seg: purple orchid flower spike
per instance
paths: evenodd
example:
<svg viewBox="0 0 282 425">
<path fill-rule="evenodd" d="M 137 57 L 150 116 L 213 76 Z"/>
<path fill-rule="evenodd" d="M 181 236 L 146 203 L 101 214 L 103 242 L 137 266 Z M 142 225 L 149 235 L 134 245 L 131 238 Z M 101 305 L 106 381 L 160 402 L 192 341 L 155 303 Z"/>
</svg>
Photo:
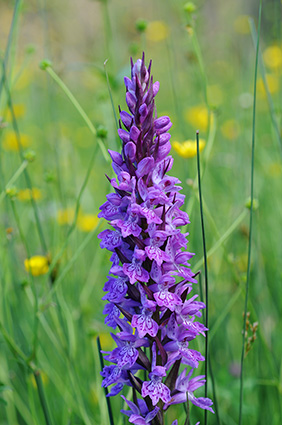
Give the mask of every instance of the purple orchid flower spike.
<svg viewBox="0 0 282 425">
<path fill-rule="evenodd" d="M 187 251 L 189 233 L 182 233 L 180 228 L 189 224 L 189 216 L 181 209 L 185 200 L 178 178 L 168 175 L 173 165 L 173 159 L 170 155 L 170 129 L 172 125 L 168 116 L 157 117 L 155 99 L 159 89 L 159 82 L 153 82 L 150 64 L 147 69 L 143 55 L 142 59 L 131 61 L 131 78 L 125 77 L 127 111 L 120 110 L 120 126 L 118 133 L 122 143 L 121 152 L 109 151 L 115 178 L 108 178 L 113 192 L 108 194 L 106 202 L 101 206 L 99 215 L 109 222 L 111 229 L 104 230 L 98 235 L 101 247 L 111 252 L 109 276 L 104 288 L 107 304 L 104 309 L 105 323 L 117 331 L 110 334 L 117 346 L 110 352 L 104 353 L 105 357 L 111 364 L 104 367 L 102 373 L 104 387 L 112 386 L 108 396 L 117 395 L 124 386 L 132 387 L 134 401 L 129 401 L 122 396 L 131 410 L 121 410 L 129 418 L 129 422 L 138 425 L 164 425 L 164 412 L 173 404 L 186 402 L 186 392 L 192 403 L 203 409 L 212 411 L 210 399 L 194 396 L 194 391 L 204 383 L 203 376 L 191 378 L 192 373 L 204 359 L 201 353 L 190 348 L 190 342 L 196 338 L 204 336 L 207 329 L 200 321 L 205 304 L 197 300 L 197 295 L 192 293 L 196 280 L 189 263 L 194 254 Z M 181 364 L 185 364 L 192 369 L 186 377 L 186 372 L 179 373 Z M 145 379 L 140 378 L 140 369 Z M 177 425 L 176 419 L 172 425 Z"/>
</svg>

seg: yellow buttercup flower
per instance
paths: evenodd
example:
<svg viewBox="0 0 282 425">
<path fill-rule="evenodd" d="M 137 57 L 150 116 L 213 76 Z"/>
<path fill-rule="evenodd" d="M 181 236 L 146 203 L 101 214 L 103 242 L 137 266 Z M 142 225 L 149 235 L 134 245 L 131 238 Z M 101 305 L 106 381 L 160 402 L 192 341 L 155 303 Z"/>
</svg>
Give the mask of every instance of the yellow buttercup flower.
<svg viewBox="0 0 282 425">
<path fill-rule="evenodd" d="M 165 40 L 168 36 L 169 32 L 169 29 L 166 23 L 162 21 L 153 21 L 148 24 L 148 26 L 146 30 L 146 36 L 149 41 L 158 42 Z"/>
<path fill-rule="evenodd" d="M 33 276 L 37 276 L 42 275 L 47 273 L 49 269 L 49 260 L 46 256 L 42 256 L 38 255 L 39 256 L 35 256 L 28 258 L 30 259 L 25 259 L 24 264 L 26 271 L 31 273 Z"/>
<path fill-rule="evenodd" d="M 225 138 L 229 140 L 233 140 L 237 138 L 239 135 L 240 131 L 240 127 L 238 123 L 238 122 L 233 119 L 229 119 L 231 120 L 226 120 L 222 125 L 220 129 L 222 134 Z"/>
<path fill-rule="evenodd" d="M 266 66 L 272 69 L 282 68 L 282 50 L 279 46 L 275 45 L 272 45 L 265 49 L 263 55 L 264 63 L 265 61 Z"/>
<path fill-rule="evenodd" d="M 4 150 L 17 152 L 19 150 L 19 146 L 18 141 L 14 132 L 10 130 L 6 130 L 3 136 L 3 140 L 2 145 Z M 31 142 L 29 137 L 25 134 L 21 134 L 20 136 L 20 140 L 22 148 L 26 148 L 26 147 L 30 146 Z"/>
<path fill-rule="evenodd" d="M 42 198 L 42 193 L 40 189 L 36 188 L 32 188 L 31 190 L 28 188 L 26 188 L 18 191 L 17 198 L 21 201 L 28 201 L 32 199 L 37 200 L 43 199 Z"/>
<path fill-rule="evenodd" d="M 78 229 L 84 232 L 91 232 L 97 225 L 99 221 L 99 218 L 96 216 L 98 215 L 90 214 L 82 214 L 78 217 L 77 224 Z"/>
<path fill-rule="evenodd" d="M 186 109 L 185 114 L 185 119 L 192 125 L 196 128 L 201 131 L 206 131 L 208 126 L 209 115 L 208 110 L 205 106 L 201 106 L 199 105 Z M 213 120 L 213 115 L 211 115 L 211 124 Z"/>
<path fill-rule="evenodd" d="M 197 145 L 196 141 L 192 140 L 188 140 L 180 144 L 178 141 L 172 142 L 172 146 L 179 155 L 184 158 L 191 158 L 197 155 Z M 199 150 L 201 153 L 205 146 L 205 142 L 203 139 L 199 139 Z"/>
<path fill-rule="evenodd" d="M 266 76 L 266 80 L 267 84 L 270 94 L 274 94 L 278 92 L 280 88 L 280 85 L 279 78 L 272 74 L 267 74 Z M 262 78 L 260 78 L 257 83 L 257 88 L 258 94 L 262 97 L 266 97 L 266 92 Z"/>
<path fill-rule="evenodd" d="M 235 20 L 233 24 L 234 30 L 238 33 L 242 35 L 245 35 L 250 33 L 249 16 L 245 15 L 239 15 Z"/>
<path fill-rule="evenodd" d="M 14 114 L 17 119 L 21 117 L 25 114 L 26 108 L 24 104 L 14 104 L 13 106 L 13 110 Z M 12 118 L 12 114 L 10 108 L 7 108 L 4 115 L 6 119 L 6 120 L 11 122 L 13 117 Z"/>
</svg>

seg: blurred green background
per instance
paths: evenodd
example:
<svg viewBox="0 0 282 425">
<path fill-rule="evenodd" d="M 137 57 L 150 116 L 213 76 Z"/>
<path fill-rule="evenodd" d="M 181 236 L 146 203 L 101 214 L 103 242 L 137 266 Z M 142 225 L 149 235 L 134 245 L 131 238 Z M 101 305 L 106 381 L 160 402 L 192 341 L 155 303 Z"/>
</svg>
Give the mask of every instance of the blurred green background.
<svg viewBox="0 0 282 425">
<path fill-rule="evenodd" d="M 109 254 L 100 249 L 96 234 L 107 225 L 99 221 L 97 213 L 111 187 L 104 175 L 114 175 L 98 146 L 97 138 L 109 149 L 120 150 L 115 119 L 119 106 L 126 108 L 123 77 L 130 74 L 130 55 L 136 60 L 145 51 L 147 65 L 152 58 L 154 79 L 160 81 L 160 91 L 156 99 L 158 115 L 170 115 L 173 125 L 171 130 L 174 161 L 172 173 L 181 179 L 190 221 L 189 251 L 197 253 L 192 262 L 192 270 L 204 269 L 196 172 L 195 133 L 199 128 L 203 149 L 201 153 L 203 174 L 202 185 L 207 239 L 209 278 L 210 355 L 221 425 L 238 424 L 240 363 L 249 227 L 249 210 L 246 206 L 250 195 L 252 116 L 256 37 L 259 1 L 202 0 L 191 3 L 175 0 L 102 0 L 56 0 L 21 1 L 11 29 L 15 2 L 0 0 L 0 57 L 5 69 L 1 65 L 0 130 L 0 280 L 0 331 L 0 425 L 43 425 L 44 417 L 34 376 L 25 363 L 24 356 L 39 370 L 53 424 L 109 424 L 101 380 L 96 338 L 100 334 L 102 348 L 111 349 L 110 329 L 103 324 L 103 286 L 109 270 Z M 258 322 L 256 336 L 246 357 L 243 412 L 245 424 L 282 424 L 282 294 L 281 290 L 282 278 L 282 217 L 281 106 L 282 62 L 281 1 L 263 1 L 257 92 L 255 167 L 255 204 L 249 304 L 249 339 L 253 334 L 250 325 Z M 47 71 L 40 69 L 39 64 L 43 59 L 51 60 L 53 69 L 75 97 L 99 133 L 95 137 L 66 94 Z M 178 416 L 180 425 L 186 420 L 182 406 L 168 410 L 167 425 Z M 116 425 L 123 423 L 120 396 L 112 400 Z M 203 419 L 203 411 L 191 405 L 191 424 Z M 216 416 L 209 414 L 208 424 L 217 424 Z M 12 41 L 6 58 L 5 54 L 10 31 Z M 16 128 L 23 148 L 18 147 Z M 209 379 L 209 396 L 213 398 L 211 383 Z M 204 396 L 199 389 L 195 396 Z M 198 343 L 203 351 L 203 339 Z"/>
</svg>

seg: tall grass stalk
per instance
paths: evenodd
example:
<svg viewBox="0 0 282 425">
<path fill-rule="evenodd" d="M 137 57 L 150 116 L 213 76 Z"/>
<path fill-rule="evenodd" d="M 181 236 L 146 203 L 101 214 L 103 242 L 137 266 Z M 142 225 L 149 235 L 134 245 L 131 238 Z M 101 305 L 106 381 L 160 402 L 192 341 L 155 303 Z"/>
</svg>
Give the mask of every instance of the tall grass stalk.
<svg viewBox="0 0 282 425">
<path fill-rule="evenodd" d="M 13 38 L 15 29 L 16 29 L 21 7 L 22 1 L 23 0 L 16 0 L 11 24 L 8 37 L 7 44 L 2 64 L 3 70 L 0 83 L 0 99 L 1 97 L 3 88 L 5 84 L 7 66 L 10 54 Z"/>
<path fill-rule="evenodd" d="M 106 400 L 109 417 L 110 423 L 110 425 L 114 425 L 114 423 L 113 414 L 109 397 L 107 397 L 108 393 L 108 389 L 106 386 L 104 389 Z M 97 337 L 97 345 L 100 362 L 101 370 L 103 370 L 104 366 L 104 362 L 103 357 L 101 353 L 101 346 L 100 339 L 101 338 Z"/>
<path fill-rule="evenodd" d="M 201 221 L 202 237 L 203 245 L 204 261 L 205 283 L 205 302 L 206 306 L 205 317 L 205 325 L 208 329 L 208 314 L 209 310 L 208 287 L 208 279 L 207 258 L 206 241 L 204 224 L 203 209 L 202 199 L 201 180 L 200 160 L 199 141 L 199 131 L 196 132 L 197 152 L 197 160 L 198 182 L 199 197 L 200 211 Z M 207 397 L 208 387 L 208 358 L 209 354 L 208 349 L 208 333 L 207 331 L 205 341 L 205 380 L 206 378 L 205 387 L 205 397 Z M 207 424 L 207 410 L 205 410 L 205 424 Z"/>
<path fill-rule="evenodd" d="M 6 92 L 7 98 L 7 102 L 12 118 L 12 124 L 16 139 L 17 142 L 19 155 L 22 162 L 25 160 L 22 146 L 20 132 L 18 126 L 17 121 L 14 110 L 11 94 L 9 89 L 4 64 L 3 67 L 3 72 L 4 84 Z M 37 229 L 43 252 L 47 254 L 48 250 L 40 218 L 38 209 L 37 204 L 33 196 L 32 195 L 30 199 L 34 215 Z M 27 169 L 25 168 L 23 171 L 28 188 L 32 194 L 32 183 Z"/>
<path fill-rule="evenodd" d="M 250 279 L 251 261 L 252 236 L 253 226 L 253 209 L 254 187 L 254 164 L 255 142 L 255 133 L 256 111 L 256 99 L 257 77 L 258 66 L 259 50 L 259 41 L 261 24 L 262 4 L 262 0 L 260 0 L 259 9 L 258 28 L 258 32 L 256 48 L 255 68 L 254 79 L 254 93 L 253 108 L 252 131 L 252 142 L 251 165 L 251 186 L 250 190 L 251 194 L 250 217 L 249 226 L 248 249 L 247 274 L 246 289 L 244 315 L 242 335 L 242 346 L 241 359 L 240 382 L 240 388 L 239 411 L 239 425 L 243 424 L 242 423 L 243 393 L 244 377 L 244 367 L 245 345 L 245 340 L 246 324 L 247 316 L 248 300 Z"/>
<path fill-rule="evenodd" d="M 258 59 L 259 67 L 261 73 L 262 79 L 266 94 L 270 112 L 271 119 L 275 134 L 277 139 L 281 155 L 282 153 L 282 139 L 276 114 L 275 115 L 275 110 L 273 100 L 271 95 L 266 77 L 266 72 L 265 67 L 260 49 L 259 47 L 258 55 L 259 55 Z M 253 43 L 255 47 L 256 48 L 258 41 L 258 35 L 255 27 L 254 20 L 250 17 L 249 21 L 251 32 Z"/>
</svg>

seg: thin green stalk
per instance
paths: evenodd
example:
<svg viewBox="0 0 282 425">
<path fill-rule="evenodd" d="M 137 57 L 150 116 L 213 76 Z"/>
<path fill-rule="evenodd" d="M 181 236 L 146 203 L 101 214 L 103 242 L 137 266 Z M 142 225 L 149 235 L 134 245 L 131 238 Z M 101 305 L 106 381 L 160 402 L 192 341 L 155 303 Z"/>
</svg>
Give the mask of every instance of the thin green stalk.
<svg viewBox="0 0 282 425">
<path fill-rule="evenodd" d="M 100 226 L 101 221 L 85 238 L 75 253 L 69 261 L 56 280 L 47 295 L 44 299 L 44 304 L 46 304 L 56 290 L 58 285 L 59 285 L 65 276 L 71 268 L 79 256 L 83 251 L 92 238 L 96 233 Z"/>
<path fill-rule="evenodd" d="M 115 121 L 116 126 L 117 130 L 119 128 L 117 116 L 115 109 L 114 103 L 113 100 L 112 93 L 109 80 L 108 73 L 106 67 L 108 60 L 108 58 L 104 63 L 104 69 L 106 77 L 107 85 L 110 98 L 112 109 Z"/>
<path fill-rule="evenodd" d="M 203 59 L 200 46 L 198 40 L 195 29 L 193 27 L 193 32 L 191 36 L 194 49 L 199 65 L 203 85 L 204 97 L 207 108 L 209 108 L 208 102 L 207 87 L 208 83 L 207 81 L 207 77 L 205 72 L 205 68 Z"/>
<path fill-rule="evenodd" d="M 0 193 L 0 204 L 6 195 L 6 190 L 11 187 L 23 172 L 27 166 L 28 165 L 28 161 L 26 160 L 24 160 L 11 178 L 6 185 L 4 190 Z"/>
<path fill-rule="evenodd" d="M 177 76 L 175 65 L 176 62 L 174 54 L 175 50 L 172 46 L 173 40 L 172 42 L 172 38 L 170 38 L 170 45 L 168 41 L 167 41 L 166 45 L 168 62 L 169 68 L 169 72 L 171 83 L 172 95 L 174 103 L 175 114 L 177 118 L 178 126 L 180 127 L 183 138 L 186 139 L 186 131 L 183 120 L 182 107 L 180 104 L 179 100 L 179 96 L 177 94 L 176 84 Z M 172 55 L 174 55 L 173 59 L 172 60 Z"/>
<path fill-rule="evenodd" d="M 34 298 L 34 323 L 33 338 L 32 351 L 30 357 L 31 359 L 35 360 L 36 358 L 37 349 L 38 341 L 38 326 L 39 322 L 38 313 L 38 299 L 35 284 L 34 279 L 31 272 L 29 274 L 31 278 L 32 282 L 32 290 Z M 19 215 L 18 216 L 17 210 L 15 206 L 15 201 L 11 199 L 11 205 L 17 226 L 19 231 L 20 237 L 22 241 L 25 248 L 27 257 L 28 259 L 31 257 L 27 241 L 23 232 Z"/>
<path fill-rule="evenodd" d="M 185 422 L 184 425 L 190 425 L 190 412 L 189 401 L 188 392 L 186 392 L 186 409 L 187 409 Z"/>
<path fill-rule="evenodd" d="M 205 325 L 208 329 L 208 310 L 209 306 L 208 291 L 208 278 L 207 259 L 206 242 L 204 225 L 203 208 L 202 200 L 201 181 L 200 161 L 199 140 L 199 131 L 196 132 L 197 150 L 197 160 L 198 182 L 199 196 L 200 208 L 201 222 L 202 236 L 203 244 L 204 260 L 205 282 L 205 302 L 206 306 L 205 321 Z M 208 356 L 208 332 L 205 339 L 205 359 L 206 357 L 205 366 L 205 380 L 206 378 L 205 387 L 205 397 L 207 397 L 208 375 L 208 364 L 207 360 Z M 207 410 L 205 410 L 205 424 L 207 424 Z"/>
<path fill-rule="evenodd" d="M 7 45 L 5 51 L 5 53 L 2 65 L 3 67 L 3 72 L 2 77 L 0 83 L 0 98 L 1 96 L 4 85 L 6 77 L 6 70 L 9 57 L 11 48 L 14 30 L 15 30 L 17 21 L 19 14 L 21 4 L 22 0 L 16 0 L 10 29 L 8 37 Z"/>
<path fill-rule="evenodd" d="M 105 394 L 107 405 L 108 413 L 109 415 L 110 425 L 114 425 L 113 413 L 112 412 L 111 405 L 109 397 L 107 397 L 108 391 L 107 387 L 104 387 Z M 103 357 L 101 353 L 101 348 L 100 339 L 101 338 L 97 337 L 97 345 L 100 362 L 101 368 L 102 371 L 104 367 L 104 364 Z"/>
<path fill-rule="evenodd" d="M 8 99 L 8 106 L 10 110 L 12 117 L 12 123 L 16 138 L 19 149 L 20 158 L 23 163 L 25 160 L 22 147 L 20 134 L 15 115 L 11 96 L 10 91 L 8 87 L 6 78 L 5 69 L 3 68 L 4 83 Z M 33 209 L 37 228 L 42 249 L 46 255 L 48 250 L 40 220 L 37 205 L 33 197 L 31 195 L 31 202 Z M 32 191 L 32 186 L 30 177 L 27 169 L 23 170 L 27 185 L 30 191 Z"/>
<path fill-rule="evenodd" d="M 82 107 L 69 89 L 66 85 L 56 73 L 53 69 L 50 64 L 46 62 L 43 62 L 42 69 L 46 70 L 48 73 L 63 91 L 69 99 L 86 124 L 89 129 L 95 138 L 97 136 L 97 131 L 93 124 Z M 106 161 L 109 162 L 109 156 L 102 141 L 98 137 L 97 141 L 99 146 Z"/>
<path fill-rule="evenodd" d="M 94 160 L 95 160 L 97 152 L 97 146 L 95 146 L 92 156 L 90 160 L 89 164 L 84 180 L 80 189 L 76 203 L 75 210 L 74 218 L 72 223 L 67 233 L 64 244 L 63 245 L 59 252 L 54 258 L 51 263 L 49 269 L 49 276 L 50 276 L 54 268 L 61 257 L 64 251 L 68 244 L 69 240 L 70 237 L 75 228 L 79 212 L 80 206 L 80 202 L 83 194 L 88 182 L 91 173 L 93 169 Z"/>
<path fill-rule="evenodd" d="M 52 423 L 48 407 L 47 402 L 45 395 L 44 388 L 42 382 L 41 375 L 39 370 L 35 370 L 33 374 L 36 382 L 38 393 L 41 405 L 43 411 L 46 424 L 47 425 L 52 425 Z"/>
<path fill-rule="evenodd" d="M 17 357 L 23 362 L 27 365 L 29 365 L 29 359 L 24 353 L 17 345 L 7 332 L 2 323 L 0 321 L 0 331 L 2 335 L 10 349 L 13 354 Z"/>
<path fill-rule="evenodd" d="M 217 399 L 215 384 L 215 381 L 212 367 L 211 362 L 211 357 L 209 354 L 207 361 L 208 361 L 209 371 L 211 379 L 212 384 L 213 400 L 215 413 L 217 421 L 217 425 L 219 425 L 221 424 L 219 414 L 219 409 Z M 201 301 L 204 301 L 203 295 L 203 291 L 202 284 L 201 274 L 199 274 L 199 281 L 200 297 Z M 203 321 L 205 322 L 206 320 L 205 311 L 203 311 Z M 209 343 L 211 343 L 211 339 L 210 337 Z"/>
<path fill-rule="evenodd" d="M 201 170 L 201 180 L 203 179 L 208 161 L 214 143 L 217 127 L 216 117 L 217 116 L 213 115 L 213 119 L 210 126 L 209 127 L 207 142 L 202 158 L 203 158 Z M 192 211 L 194 206 L 195 200 L 195 196 L 191 197 L 188 203 L 185 211 L 190 215 Z M 197 172 L 194 178 L 192 187 L 195 192 L 195 195 L 198 191 L 198 185 Z"/>
<path fill-rule="evenodd" d="M 282 139 L 279 128 L 279 124 L 278 124 L 274 106 L 271 94 L 270 93 L 266 77 L 266 72 L 260 49 L 259 50 L 259 66 L 263 82 L 267 97 L 267 99 L 269 107 L 271 119 L 275 134 L 277 139 L 281 154 L 282 154 Z M 258 41 L 258 38 L 253 18 L 249 18 L 249 22 L 251 30 L 252 39 L 254 44 L 254 46 L 256 46 Z"/>
<path fill-rule="evenodd" d="M 244 209 L 242 212 L 232 224 L 220 238 L 210 249 L 207 253 L 207 258 L 209 258 L 216 250 L 222 246 L 222 245 L 236 229 L 239 225 L 244 219 L 247 214 L 247 209 Z M 202 257 L 196 264 L 194 267 L 194 271 L 197 271 L 201 266 L 204 262 L 204 257 Z"/>
<path fill-rule="evenodd" d="M 106 0 L 102 2 L 102 7 L 103 19 L 105 34 L 106 49 L 106 53 L 108 57 L 107 59 L 111 59 L 114 67 L 115 65 L 114 55 L 113 42 L 113 36 L 112 32 L 111 23 L 108 6 L 108 0 Z"/>
<path fill-rule="evenodd" d="M 250 281 L 251 257 L 252 237 L 253 223 L 253 209 L 254 175 L 254 163 L 255 141 L 255 129 L 256 107 L 256 96 L 257 74 L 258 67 L 259 47 L 259 42 L 261 22 L 262 0 L 260 0 L 259 9 L 258 29 L 258 33 L 256 49 L 255 69 L 254 82 L 254 95 L 253 112 L 252 135 L 252 144 L 251 167 L 251 195 L 250 218 L 249 228 L 248 251 L 247 276 L 245 302 L 242 338 L 241 366 L 240 377 L 240 390 L 239 413 L 239 425 L 243 424 L 242 423 L 242 417 L 243 395 L 243 382 L 245 346 L 245 340 L 246 324 L 248 303 L 249 285 Z"/>
<path fill-rule="evenodd" d="M 212 387 L 213 397 L 214 409 L 217 422 L 217 425 L 221 425 L 219 414 L 219 409 L 218 405 L 216 392 L 215 381 L 214 375 L 211 363 L 211 356 L 208 356 L 208 362 L 210 377 L 211 377 Z"/>
</svg>

